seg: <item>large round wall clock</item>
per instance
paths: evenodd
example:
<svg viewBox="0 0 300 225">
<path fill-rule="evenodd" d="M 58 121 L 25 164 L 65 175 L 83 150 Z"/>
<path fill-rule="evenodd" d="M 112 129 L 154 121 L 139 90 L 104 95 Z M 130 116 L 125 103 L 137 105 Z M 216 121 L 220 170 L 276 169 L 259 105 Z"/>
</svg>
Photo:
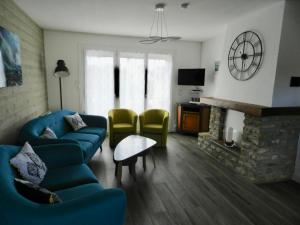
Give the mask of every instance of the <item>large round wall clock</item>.
<svg viewBox="0 0 300 225">
<path fill-rule="evenodd" d="M 240 34 L 233 42 L 230 48 L 228 56 L 228 67 L 231 75 L 237 80 L 244 81 L 248 80 L 254 76 L 259 69 L 262 61 L 263 51 L 262 42 L 260 38 L 257 33 L 251 31 L 247 31 Z"/>
</svg>

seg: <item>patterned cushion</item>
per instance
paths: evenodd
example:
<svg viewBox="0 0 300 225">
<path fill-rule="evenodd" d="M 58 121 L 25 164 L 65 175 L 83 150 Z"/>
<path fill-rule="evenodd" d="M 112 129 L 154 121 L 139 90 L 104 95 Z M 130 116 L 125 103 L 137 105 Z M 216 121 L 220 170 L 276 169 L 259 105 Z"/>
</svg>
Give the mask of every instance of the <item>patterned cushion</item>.
<svg viewBox="0 0 300 225">
<path fill-rule="evenodd" d="M 40 138 L 47 139 L 57 139 L 57 137 L 53 130 L 48 127 L 46 127 L 42 135 L 40 135 Z"/>
<path fill-rule="evenodd" d="M 40 158 L 33 150 L 29 143 L 27 142 L 26 142 L 21 151 L 14 157 L 10 160 L 10 162 L 13 166 L 17 168 L 19 172 L 24 179 L 29 181 L 37 185 L 41 183 L 43 180 L 47 171 L 46 165 L 44 163 Z"/>
<path fill-rule="evenodd" d="M 64 116 L 64 117 L 72 127 L 75 131 L 76 131 L 82 128 L 87 126 L 82 119 L 78 113 L 73 114 L 75 115 L 70 115 Z"/>
<path fill-rule="evenodd" d="M 51 204 L 62 202 L 58 195 L 46 189 L 34 184 L 31 182 L 16 178 L 15 179 L 15 185 L 18 192 L 23 196 L 34 202 L 38 203 Z"/>
</svg>

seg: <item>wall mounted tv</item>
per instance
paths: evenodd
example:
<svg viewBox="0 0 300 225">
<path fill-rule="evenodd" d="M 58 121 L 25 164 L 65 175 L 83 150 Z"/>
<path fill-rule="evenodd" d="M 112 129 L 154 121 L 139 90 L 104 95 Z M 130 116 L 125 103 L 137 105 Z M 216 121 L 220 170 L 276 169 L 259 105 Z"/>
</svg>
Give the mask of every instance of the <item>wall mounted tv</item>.
<svg viewBox="0 0 300 225">
<path fill-rule="evenodd" d="M 185 85 L 200 86 L 204 86 L 205 80 L 205 70 L 204 68 L 200 68 L 198 69 L 178 69 L 178 85 Z"/>
</svg>

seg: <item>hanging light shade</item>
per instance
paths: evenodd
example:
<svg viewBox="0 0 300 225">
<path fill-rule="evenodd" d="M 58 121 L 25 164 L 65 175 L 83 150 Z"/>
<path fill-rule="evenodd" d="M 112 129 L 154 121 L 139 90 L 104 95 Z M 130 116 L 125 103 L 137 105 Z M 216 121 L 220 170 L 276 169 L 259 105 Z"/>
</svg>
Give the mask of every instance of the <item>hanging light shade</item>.
<svg viewBox="0 0 300 225">
<path fill-rule="evenodd" d="M 155 13 L 153 21 L 150 30 L 149 35 L 148 37 L 141 40 L 139 42 L 143 44 L 153 44 L 159 42 L 164 42 L 174 40 L 178 40 L 182 38 L 178 36 L 169 36 L 168 33 L 167 21 L 166 21 L 164 12 L 166 4 L 164 3 L 159 3 L 155 5 Z"/>
</svg>

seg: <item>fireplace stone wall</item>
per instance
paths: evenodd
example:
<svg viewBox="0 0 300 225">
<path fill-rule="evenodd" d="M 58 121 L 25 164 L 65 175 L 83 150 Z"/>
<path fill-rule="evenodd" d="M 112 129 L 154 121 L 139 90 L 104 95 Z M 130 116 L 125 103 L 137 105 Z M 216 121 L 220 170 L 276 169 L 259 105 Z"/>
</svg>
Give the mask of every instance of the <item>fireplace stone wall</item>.
<svg viewBox="0 0 300 225">
<path fill-rule="evenodd" d="M 226 112 L 224 109 L 217 107 L 212 107 L 210 121 L 210 131 L 207 133 L 199 133 L 198 142 L 200 150 L 204 151 L 226 166 L 232 169 L 252 182 L 257 183 L 265 183 L 281 181 L 291 179 L 294 171 L 297 148 L 300 130 L 300 116 L 296 115 L 286 116 L 276 116 L 258 117 L 245 114 L 244 126 L 240 148 L 230 149 L 217 142 L 222 136 Z"/>
<path fill-rule="evenodd" d="M 225 124 L 226 110 L 218 107 L 213 107 L 215 106 L 211 107 L 210 119 L 209 128 L 209 132 L 212 138 L 218 140 L 223 138 L 223 132 Z"/>
</svg>

